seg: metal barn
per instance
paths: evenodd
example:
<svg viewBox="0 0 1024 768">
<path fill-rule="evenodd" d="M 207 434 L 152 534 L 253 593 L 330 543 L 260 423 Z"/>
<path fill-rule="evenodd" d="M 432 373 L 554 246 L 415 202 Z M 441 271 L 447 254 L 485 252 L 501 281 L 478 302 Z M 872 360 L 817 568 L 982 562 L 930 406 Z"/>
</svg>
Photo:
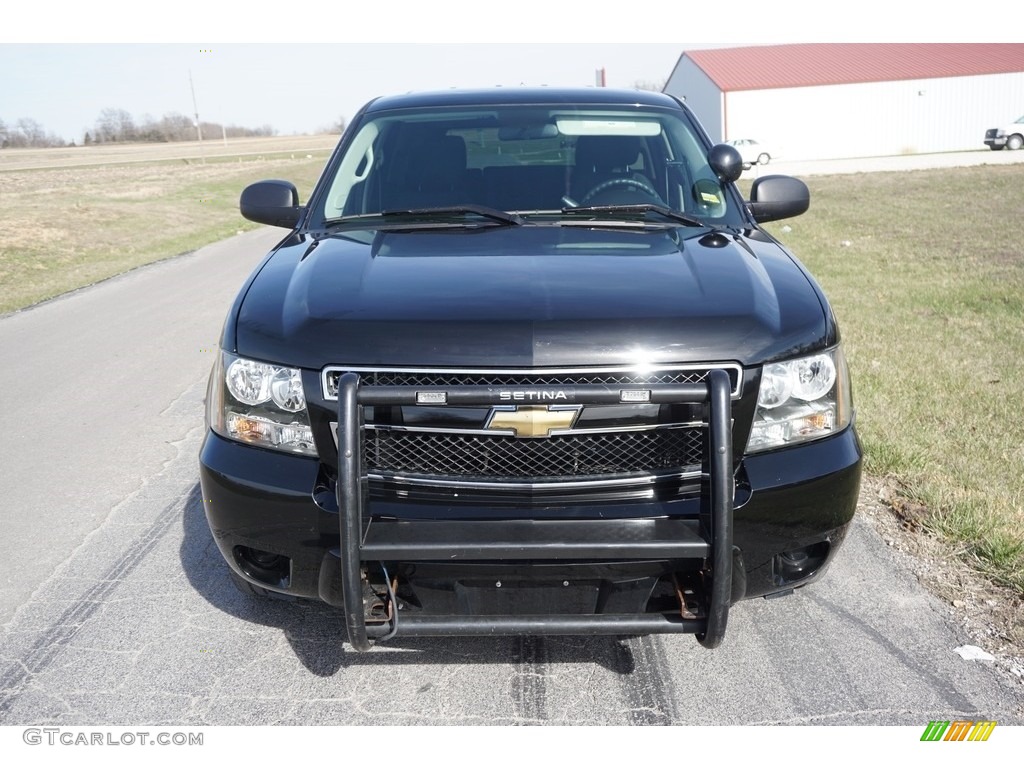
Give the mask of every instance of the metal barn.
<svg viewBox="0 0 1024 768">
<path fill-rule="evenodd" d="M 686 100 L 715 141 L 752 138 L 773 148 L 772 156 L 792 160 L 861 157 L 982 149 L 986 129 L 1009 123 L 1024 114 L 1024 44 L 895 44 L 796 44 L 684 51 L 663 90 Z"/>
</svg>

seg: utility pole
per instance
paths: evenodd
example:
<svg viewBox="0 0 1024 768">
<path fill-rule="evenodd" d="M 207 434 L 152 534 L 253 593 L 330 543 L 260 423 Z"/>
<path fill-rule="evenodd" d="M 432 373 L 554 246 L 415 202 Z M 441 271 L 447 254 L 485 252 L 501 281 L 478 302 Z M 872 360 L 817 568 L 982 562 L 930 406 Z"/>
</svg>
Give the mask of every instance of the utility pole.
<svg viewBox="0 0 1024 768">
<path fill-rule="evenodd" d="M 199 152 L 202 164 L 206 166 L 206 152 L 203 147 L 203 127 L 199 123 L 199 106 L 196 105 L 196 87 L 191 80 L 191 70 L 188 70 L 188 86 L 193 94 L 193 114 L 196 115 L 196 136 L 199 140 Z"/>
<path fill-rule="evenodd" d="M 203 139 L 203 129 L 199 123 L 199 106 L 196 105 L 196 87 L 191 80 L 191 70 L 188 70 L 188 86 L 193 94 L 193 111 L 196 116 L 196 136 L 201 142 Z"/>
<path fill-rule="evenodd" d="M 202 142 L 202 138 L 201 128 L 196 100 L 192 74 L 190 69 L 189 72 L 190 87 L 192 96 L 194 112 L 194 123 L 196 127 L 198 141 Z M 223 144 L 227 147 L 226 122 L 222 121 L 222 136 Z"/>
</svg>

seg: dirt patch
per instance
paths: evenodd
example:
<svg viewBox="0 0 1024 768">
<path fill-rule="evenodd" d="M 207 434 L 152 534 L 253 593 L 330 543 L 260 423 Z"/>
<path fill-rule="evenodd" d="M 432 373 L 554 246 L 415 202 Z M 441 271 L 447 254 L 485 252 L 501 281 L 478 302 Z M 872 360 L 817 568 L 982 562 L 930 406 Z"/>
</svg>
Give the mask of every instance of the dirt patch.
<svg viewBox="0 0 1024 768">
<path fill-rule="evenodd" d="M 994 584 L 962 559 L 950 544 L 927 532 L 922 526 L 928 510 L 901 497 L 894 483 L 884 479 L 864 477 L 858 512 L 879 534 L 887 545 L 909 556 L 907 562 L 923 587 L 946 604 L 952 621 L 970 638 L 970 642 L 996 657 L 996 663 L 1024 686 L 1024 598 L 1013 590 Z"/>
</svg>

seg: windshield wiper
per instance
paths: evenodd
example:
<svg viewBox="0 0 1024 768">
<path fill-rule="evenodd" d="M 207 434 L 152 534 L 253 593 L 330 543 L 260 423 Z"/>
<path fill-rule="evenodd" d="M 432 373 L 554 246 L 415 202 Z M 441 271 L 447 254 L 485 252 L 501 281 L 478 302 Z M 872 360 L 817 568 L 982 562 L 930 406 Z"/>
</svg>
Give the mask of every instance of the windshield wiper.
<svg viewBox="0 0 1024 768">
<path fill-rule="evenodd" d="M 708 224 L 695 217 L 675 211 L 665 206 L 651 203 L 607 205 L 579 207 L 568 207 L 562 209 L 562 214 L 573 216 L 581 214 L 602 214 L 623 215 L 638 214 L 642 219 L 646 219 L 648 214 L 657 214 L 671 221 L 694 227 L 704 227 Z"/>
<path fill-rule="evenodd" d="M 325 225 L 331 227 L 342 225 L 356 225 L 371 229 L 446 228 L 455 225 L 465 225 L 465 221 L 455 222 L 451 220 L 453 216 L 471 214 L 484 218 L 489 225 L 512 226 L 522 225 L 524 221 L 520 216 L 487 206 L 472 204 L 462 205 L 385 210 L 377 213 L 344 216 L 325 220 Z"/>
<path fill-rule="evenodd" d="M 459 205 L 389 210 L 382 211 L 380 215 L 386 217 L 408 216 L 419 218 L 432 218 L 449 216 L 455 214 L 474 214 L 493 221 L 509 225 L 522 225 L 525 221 L 518 215 L 484 205 L 468 204 Z"/>
</svg>

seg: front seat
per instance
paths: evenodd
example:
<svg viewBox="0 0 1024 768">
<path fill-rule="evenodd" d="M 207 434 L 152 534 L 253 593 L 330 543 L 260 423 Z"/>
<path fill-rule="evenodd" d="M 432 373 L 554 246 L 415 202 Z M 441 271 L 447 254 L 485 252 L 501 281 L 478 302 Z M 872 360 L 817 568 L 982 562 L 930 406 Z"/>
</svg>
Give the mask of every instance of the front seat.
<svg viewBox="0 0 1024 768">
<path fill-rule="evenodd" d="M 480 195 L 476 178 L 467 168 L 467 150 L 464 140 L 459 136 L 439 134 L 429 135 L 414 135 L 401 148 L 402 162 L 396 164 L 399 174 L 388 181 L 388 192 L 382 210 L 414 208 L 441 207 L 476 202 Z"/>
<path fill-rule="evenodd" d="M 652 181 L 645 175 L 632 169 L 640 160 L 642 148 L 641 138 L 632 136 L 580 136 L 576 143 L 574 172 L 570 186 L 572 199 L 578 204 L 592 204 L 642 202 L 649 202 L 658 196 Z M 594 193 L 602 185 L 607 185 L 604 190 Z"/>
</svg>

